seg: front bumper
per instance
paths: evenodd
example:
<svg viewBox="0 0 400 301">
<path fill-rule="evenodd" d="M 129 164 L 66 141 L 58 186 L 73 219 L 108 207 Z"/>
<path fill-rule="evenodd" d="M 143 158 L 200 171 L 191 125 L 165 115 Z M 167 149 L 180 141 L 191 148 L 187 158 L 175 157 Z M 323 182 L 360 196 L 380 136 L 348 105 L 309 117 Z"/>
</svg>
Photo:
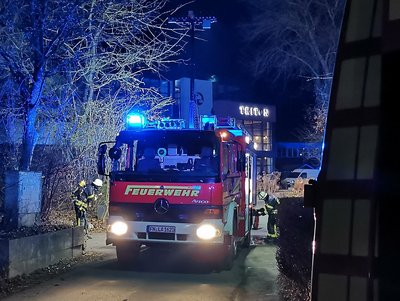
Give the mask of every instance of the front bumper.
<svg viewBox="0 0 400 301">
<path fill-rule="evenodd" d="M 107 237 L 106 244 L 116 244 L 126 242 L 135 242 L 146 245 L 159 244 L 191 245 L 195 244 L 222 245 L 224 242 L 224 235 L 223 231 L 224 225 L 220 219 L 210 219 L 204 220 L 199 224 L 154 222 L 134 221 L 126 221 L 123 217 L 117 216 L 110 216 L 107 224 L 110 225 L 117 221 L 123 221 L 128 225 L 128 229 L 126 233 L 122 235 L 117 235 L 109 231 L 109 226 L 107 230 Z M 209 240 L 204 240 L 199 238 L 196 234 L 197 229 L 204 224 L 213 225 L 217 230 L 219 235 Z M 148 232 L 148 225 L 155 226 L 171 226 L 175 227 L 175 232 L 173 233 Z"/>
</svg>

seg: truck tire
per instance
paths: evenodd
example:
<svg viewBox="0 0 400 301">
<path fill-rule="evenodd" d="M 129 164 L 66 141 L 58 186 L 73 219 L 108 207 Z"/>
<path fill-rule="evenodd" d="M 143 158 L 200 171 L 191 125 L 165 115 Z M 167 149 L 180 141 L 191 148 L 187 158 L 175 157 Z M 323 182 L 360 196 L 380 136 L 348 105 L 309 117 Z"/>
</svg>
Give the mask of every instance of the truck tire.
<svg viewBox="0 0 400 301">
<path fill-rule="evenodd" d="M 116 247 L 116 251 L 118 263 L 123 267 L 135 265 L 134 264 L 139 254 L 140 246 L 139 244 L 130 242 L 126 242 L 126 243 L 117 244 Z"/>
<path fill-rule="evenodd" d="M 252 214 L 250 214 L 249 217 L 249 228 L 248 228 L 249 230 L 247 234 L 244 239 L 242 246 L 245 248 L 250 248 L 251 244 L 251 236 L 252 220 Z"/>
<path fill-rule="evenodd" d="M 220 270 L 231 270 L 233 266 L 234 261 L 237 256 L 238 252 L 238 249 L 237 242 L 234 236 L 232 234 L 230 244 L 223 247 L 224 249 L 224 256 L 222 261 Z"/>
</svg>

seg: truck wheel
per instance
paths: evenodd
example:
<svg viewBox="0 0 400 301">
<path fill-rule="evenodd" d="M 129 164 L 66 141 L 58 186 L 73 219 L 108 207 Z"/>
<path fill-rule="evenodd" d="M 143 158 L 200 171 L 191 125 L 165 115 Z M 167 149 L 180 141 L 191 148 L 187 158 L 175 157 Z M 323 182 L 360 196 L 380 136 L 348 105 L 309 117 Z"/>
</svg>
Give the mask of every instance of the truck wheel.
<svg viewBox="0 0 400 301">
<path fill-rule="evenodd" d="M 231 241 L 230 245 L 228 245 L 224 246 L 224 257 L 221 264 L 221 270 L 231 270 L 233 266 L 234 260 L 237 256 L 238 252 L 238 249 L 236 240 L 234 236 L 231 236 Z"/>
<path fill-rule="evenodd" d="M 249 231 L 245 238 L 244 237 L 243 246 L 245 248 L 249 248 L 251 244 L 251 231 L 249 228 Z"/>
<path fill-rule="evenodd" d="M 117 259 L 119 264 L 124 267 L 128 266 L 132 266 L 135 262 L 137 258 L 139 253 L 140 245 L 136 243 L 124 243 L 116 245 L 116 249 Z"/>
</svg>

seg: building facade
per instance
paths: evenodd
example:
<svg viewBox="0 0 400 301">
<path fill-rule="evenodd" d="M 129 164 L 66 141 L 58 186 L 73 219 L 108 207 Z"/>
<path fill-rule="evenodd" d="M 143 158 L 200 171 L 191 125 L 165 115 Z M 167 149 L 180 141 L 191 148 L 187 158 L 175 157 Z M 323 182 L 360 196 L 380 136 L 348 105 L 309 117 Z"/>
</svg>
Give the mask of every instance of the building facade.
<svg viewBox="0 0 400 301">
<path fill-rule="evenodd" d="M 322 143 L 292 142 L 276 142 L 275 145 L 275 159 L 275 165 L 276 169 L 282 172 L 289 171 L 298 168 L 303 165 L 308 165 L 313 168 L 319 168 L 321 164 L 322 148 Z"/>
<path fill-rule="evenodd" d="M 272 173 L 275 169 L 274 129 L 276 121 L 276 110 L 275 106 L 266 105 L 254 103 L 248 103 L 225 100 L 214 100 L 212 113 L 219 116 L 227 116 L 235 118 L 238 125 L 242 125 L 250 133 L 255 144 L 255 148 L 257 157 L 257 174 L 267 173 Z"/>
</svg>

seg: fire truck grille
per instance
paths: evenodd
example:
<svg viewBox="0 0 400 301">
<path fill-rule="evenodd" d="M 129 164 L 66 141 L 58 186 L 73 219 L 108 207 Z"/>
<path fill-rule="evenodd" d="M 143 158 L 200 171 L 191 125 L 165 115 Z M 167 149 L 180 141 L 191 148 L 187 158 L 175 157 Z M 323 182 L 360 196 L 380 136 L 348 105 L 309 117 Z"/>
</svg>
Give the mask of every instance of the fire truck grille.
<svg viewBox="0 0 400 301">
<path fill-rule="evenodd" d="M 152 239 L 169 240 L 175 240 L 175 234 L 173 233 L 149 233 L 148 235 L 148 239 Z"/>
<path fill-rule="evenodd" d="M 138 232 L 136 233 L 139 239 L 153 239 L 164 240 L 175 241 L 173 240 L 182 241 L 186 241 L 188 235 L 186 234 L 176 234 L 176 238 L 174 233 L 148 233 L 148 234 L 145 232 Z"/>
</svg>

